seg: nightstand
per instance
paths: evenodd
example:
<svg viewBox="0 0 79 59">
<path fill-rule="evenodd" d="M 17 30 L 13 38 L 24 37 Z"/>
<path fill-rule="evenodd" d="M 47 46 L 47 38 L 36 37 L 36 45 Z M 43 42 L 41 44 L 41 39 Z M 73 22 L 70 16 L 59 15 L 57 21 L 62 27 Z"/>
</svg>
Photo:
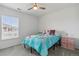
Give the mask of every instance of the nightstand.
<svg viewBox="0 0 79 59">
<path fill-rule="evenodd" d="M 62 37 L 61 42 L 61 46 L 67 49 L 74 50 L 75 50 L 75 47 L 74 38 L 70 37 Z"/>
</svg>

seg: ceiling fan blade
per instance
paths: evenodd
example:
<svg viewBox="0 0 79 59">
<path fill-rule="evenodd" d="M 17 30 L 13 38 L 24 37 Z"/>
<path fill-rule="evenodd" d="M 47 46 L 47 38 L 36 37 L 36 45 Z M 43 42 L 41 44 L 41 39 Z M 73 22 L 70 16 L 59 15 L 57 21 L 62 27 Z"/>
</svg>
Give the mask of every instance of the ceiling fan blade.
<svg viewBox="0 0 79 59">
<path fill-rule="evenodd" d="M 29 10 L 33 9 L 31 8 L 27 9 Z"/>
<path fill-rule="evenodd" d="M 38 7 L 41 9 L 45 10 L 47 8 L 43 7 Z"/>
</svg>

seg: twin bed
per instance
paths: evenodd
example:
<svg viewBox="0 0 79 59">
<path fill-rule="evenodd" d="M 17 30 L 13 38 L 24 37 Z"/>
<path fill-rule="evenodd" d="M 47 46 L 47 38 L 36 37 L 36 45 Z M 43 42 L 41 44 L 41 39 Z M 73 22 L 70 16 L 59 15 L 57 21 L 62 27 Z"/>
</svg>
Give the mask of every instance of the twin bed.
<svg viewBox="0 0 79 59">
<path fill-rule="evenodd" d="M 31 53 L 33 48 L 34 49 L 40 54 L 38 55 L 44 56 L 48 55 L 48 51 L 52 46 L 54 48 L 56 44 L 59 44 L 60 46 L 61 36 L 59 35 L 49 35 L 43 34 L 39 34 L 37 35 L 33 35 L 25 37 L 22 41 L 22 43 L 24 46 L 24 48 L 27 44 L 30 48 L 31 46 Z"/>
</svg>

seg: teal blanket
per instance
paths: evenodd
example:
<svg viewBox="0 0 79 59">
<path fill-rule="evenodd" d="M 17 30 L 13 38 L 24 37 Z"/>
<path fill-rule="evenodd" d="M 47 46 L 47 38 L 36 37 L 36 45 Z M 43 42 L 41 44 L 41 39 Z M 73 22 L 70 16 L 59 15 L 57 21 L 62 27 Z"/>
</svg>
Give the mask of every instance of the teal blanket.
<svg viewBox="0 0 79 59">
<path fill-rule="evenodd" d="M 22 41 L 22 44 L 28 45 L 30 47 L 34 48 L 40 55 L 44 56 L 48 55 L 48 49 L 60 40 L 60 36 L 52 35 L 32 35 L 34 36 L 24 38 Z"/>
</svg>

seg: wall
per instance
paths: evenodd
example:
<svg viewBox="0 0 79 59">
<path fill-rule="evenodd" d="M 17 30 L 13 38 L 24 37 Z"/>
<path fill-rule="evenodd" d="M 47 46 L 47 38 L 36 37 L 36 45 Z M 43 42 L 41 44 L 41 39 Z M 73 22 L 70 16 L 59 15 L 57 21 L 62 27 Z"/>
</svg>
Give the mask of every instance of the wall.
<svg viewBox="0 0 79 59">
<path fill-rule="evenodd" d="M 39 21 L 39 31 L 43 31 L 45 29 L 56 29 L 56 30 L 65 32 L 69 35 L 68 36 L 76 38 L 79 38 L 79 7 L 69 7 L 71 8 L 67 8 L 57 11 L 53 12 L 55 13 L 50 13 L 46 15 L 41 17 Z M 76 43 L 76 47 L 79 48 L 79 39 L 75 39 Z"/>
<path fill-rule="evenodd" d="M 8 47 L 19 44 L 21 43 L 21 39 L 27 35 L 35 33 L 38 31 L 38 24 L 37 26 L 38 21 L 36 17 L 26 14 L 19 13 L 15 11 L 5 7 L 1 6 L 0 7 L 0 16 L 4 15 L 15 16 L 19 18 L 19 27 L 20 25 L 19 30 L 20 28 L 19 32 L 20 34 L 19 38 L 14 39 L 2 40 L 1 39 L 1 17 L 0 20 L 0 49 Z"/>
<path fill-rule="evenodd" d="M 0 17 L 2 15 L 6 15 L 15 16 L 19 17 L 19 21 L 20 25 L 19 23 L 20 28 L 19 33 L 20 31 L 20 38 L 12 39 L 5 40 L 1 40 L 1 18 L 0 21 L 0 49 L 8 47 L 19 44 L 21 43 L 21 39 L 27 35 L 37 32 L 38 32 L 38 21 L 39 23 L 39 31 L 41 31 L 45 29 L 55 29 L 60 31 L 64 31 L 65 32 L 69 34 L 67 35 L 77 38 L 79 38 L 79 8 L 77 7 L 66 8 L 58 11 L 53 12 L 55 13 L 50 13 L 38 19 L 39 18 L 26 14 L 19 13 L 13 10 L 6 8 L 2 6 L 0 6 Z M 79 44 L 77 43 L 79 43 L 79 39 L 76 39 L 76 47 L 79 48 Z"/>
</svg>

